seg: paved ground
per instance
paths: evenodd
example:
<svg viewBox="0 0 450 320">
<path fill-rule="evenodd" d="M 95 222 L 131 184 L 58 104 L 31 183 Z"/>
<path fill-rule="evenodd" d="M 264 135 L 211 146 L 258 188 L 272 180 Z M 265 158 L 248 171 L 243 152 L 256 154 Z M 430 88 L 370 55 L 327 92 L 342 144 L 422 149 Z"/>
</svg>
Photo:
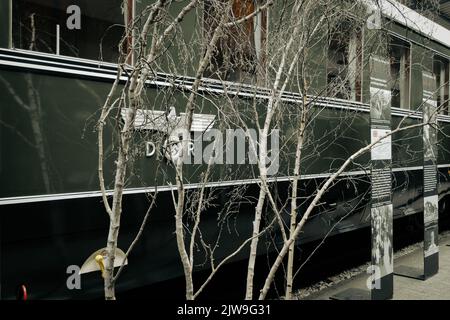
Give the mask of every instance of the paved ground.
<svg viewBox="0 0 450 320">
<path fill-rule="evenodd" d="M 394 300 L 450 300 L 450 246 L 446 246 L 450 243 L 450 236 L 440 239 L 440 269 L 438 274 L 431 278 L 425 281 L 394 275 Z M 362 274 L 351 279 L 339 283 L 332 287 L 323 290 L 307 298 L 315 300 L 327 300 L 332 296 L 349 288 L 355 288 L 366 289 L 367 274 Z M 420 248 L 412 253 L 394 260 L 394 270 L 401 265 L 423 268 L 423 250 Z"/>
</svg>

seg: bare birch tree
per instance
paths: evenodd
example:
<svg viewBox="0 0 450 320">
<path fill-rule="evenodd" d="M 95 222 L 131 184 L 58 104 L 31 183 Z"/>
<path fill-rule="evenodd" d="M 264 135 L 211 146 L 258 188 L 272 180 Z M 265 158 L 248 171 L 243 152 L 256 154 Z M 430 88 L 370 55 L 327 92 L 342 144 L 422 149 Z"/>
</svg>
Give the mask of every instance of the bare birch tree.
<svg viewBox="0 0 450 320">
<path fill-rule="evenodd" d="M 122 52 L 121 58 L 116 79 L 102 108 L 98 126 L 99 156 L 99 179 L 103 197 L 103 202 L 110 219 L 110 224 L 107 244 L 105 273 L 104 271 L 105 295 L 106 300 L 115 299 L 115 283 L 119 274 L 114 275 L 114 262 L 118 240 L 122 208 L 122 202 L 128 166 L 131 156 L 130 145 L 132 141 L 137 110 L 143 106 L 141 97 L 147 81 L 151 75 L 151 67 L 164 48 L 165 41 L 173 32 L 185 15 L 195 7 L 197 1 L 193 0 L 183 7 L 175 18 L 164 25 L 160 16 L 170 1 L 160 0 L 147 7 L 144 11 L 144 22 L 141 29 L 135 30 L 134 24 L 128 25 L 126 29 L 126 34 L 118 48 L 124 48 L 123 44 L 134 32 L 138 33 L 135 40 L 137 45 L 126 52 Z M 119 127 L 118 138 L 118 148 L 114 178 L 114 185 L 111 205 L 107 197 L 103 173 L 103 129 L 106 119 L 115 108 L 120 114 L 123 108 L 127 108 L 124 123 Z M 119 90 L 119 84 L 125 72 L 128 76 L 125 87 Z M 146 45 L 153 28 L 150 46 Z M 130 67 L 127 63 L 133 57 L 134 64 Z"/>
<path fill-rule="evenodd" d="M 293 295 L 295 245 L 304 226 L 324 195 L 334 184 L 345 170 L 383 138 L 361 148 L 346 159 L 340 159 L 342 164 L 336 168 L 330 168 L 329 177 L 319 185 L 315 194 L 309 195 L 299 203 L 300 178 L 304 171 L 305 149 L 314 138 L 310 135 L 317 112 L 317 101 L 328 95 L 348 99 L 342 92 L 346 92 L 356 75 L 348 70 L 336 77 L 323 92 L 312 92 L 311 85 L 316 80 L 309 62 L 317 53 L 317 46 L 328 41 L 327 37 L 346 19 L 356 31 L 367 18 L 361 6 L 348 1 L 341 2 L 299 0 L 277 4 L 281 16 L 277 25 L 273 25 L 266 44 L 269 49 L 267 53 L 259 53 L 262 58 L 255 64 L 246 45 L 239 33 L 262 12 L 275 4 L 273 0 L 259 1 L 252 7 L 238 8 L 235 1 L 188 1 L 172 16 L 168 14 L 172 1 L 159 0 L 148 6 L 126 29 L 126 33 L 119 47 L 122 51 L 116 79 L 102 108 L 98 126 L 99 155 L 98 162 L 98 174 L 104 205 L 110 219 L 104 278 L 106 299 L 115 299 L 114 285 L 124 266 L 114 275 L 114 260 L 119 233 L 123 194 L 133 155 L 133 138 L 137 115 L 145 108 L 143 101 L 147 81 L 156 76 L 156 69 L 175 74 L 181 69 L 168 47 L 177 41 L 177 33 L 182 33 L 179 24 L 188 13 L 195 10 L 202 11 L 207 3 L 211 10 L 221 13 L 215 15 L 207 33 L 199 35 L 203 49 L 200 59 L 194 63 L 194 80 L 188 85 L 173 83 L 173 87 L 184 94 L 184 117 L 180 127 L 183 136 L 175 141 L 163 137 L 161 144 L 168 143 L 169 154 L 172 147 L 177 149 L 176 156 L 168 158 L 175 177 L 176 189 L 172 190 L 176 241 L 186 283 L 186 300 L 196 299 L 219 269 L 250 244 L 245 299 L 253 299 L 256 261 L 260 236 L 272 229 L 282 235 L 283 243 L 259 296 L 265 298 L 277 271 L 287 254 L 285 298 L 290 300 Z M 209 98 L 202 95 L 201 89 L 205 82 L 204 77 L 214 77 L 224 89 L 226 102 L 233 115 L 222 116 L 222 123 L 249 130 L 249 123 L 256 125 L 259 136 L 256 141 L 248 135 L 253 150 L 258 150 L 256 177 L 260 191 L 255 206 L 251 236 L 241 243 L 218 263 L 214 254 L 217 244 L 205 242 L 200 226 L 203 214 L 214 196 L 207 182 L 213 181 L 214 163 L 212 155 L 207 162 L 197 190 L 189 193 L 185 185 L 190 181 L 184 160 L 188 156 L 195 113 L 202 110 L 197 100 Z M 273 130 L 281 126 L 284 110 L 283 95 L 293 88 L 301 92 L 294 104 L 295 121 L 291 123 L 289 138 L 280 153 L 295 160 L 289 171 L 289 197 L 282 202 L 274 193 L 269 161 L 270 150 L 268 142 Z M 112 198 L 109 199 L 104 177 L 104 127 L 109 119 L 115 127 L 117 148 Z M 237 101 L 233 100 L 227 92 L 230 76 L 251 84 L 244 88 L 256 96 L 261 84 L 267 89 L 268 97 L 262 110 L 255 101 L 244 113 Z M 211 273 L 198 288 L 194 285 L 195 253 L 198 243 L 202 247 L 209 262 Z M 136 238 L 127 252 L 126 258 L 142 233 L 153 205 L 152 201 Z M 403 121 L 391 134 L 420 127 L 424 124 L 403 125 Z M 268 224 L 260 228 L 266 211 L 273 212 Z M 355 48 L 353 59 L 361 59 L 363 48 Z M 188 65 L 192 60 L 185 51 L 183 59 Z M 249 80 L 248 74 L 256 75 L 257 81 Z M 231 197 L 230 202 L 239 202 L 239 197 Z M 216 106 L 218 114 L 224 113 L 220 106 Z M 168 70 L 161 67 L 166 61 L 169 65 Z M 288 222 L 283 218 L 288 207 Z M 372 52 L 375 48 L 368 48 L 364 54 Z M 306 205 L 306 210 L 300 213 L 299 208 Z M 290 149 L 294 146 L 293 158 Z M 329 135 L 336 135 L 337 129 Z"/>
<path fill-rule="evenodd" d="M 255 211 L 254 234 L 258 232 L 262 214 L 263 205 L 267 195 L 272 208 L 277 216 L 280 216 L 280 212 L 270 191 L 267 173 L 266 161 L 268 157 L 267 146 L 267 138 L 272 127 L 272 120 L 277 117 L 281 117 L 283 110 L 279 108 L 282 104 L 282 96 L 289 85 L 296 80 L 300 82 L 298 88 L 304 97 L 297 105 L 298 111 L 298 122 L 294 124 L 294 132 L 297 137 L 294 168 L 292 173 L 290 225 L 286 233 L 284 225 L 280 222 L 280 228 L 285 242 L 288 238 L 286 234 L 293 232 L 297 214 L 297 194 L 300 171 L 301 155 L 308 114 L 307 104 L 308 82 L 313 80 L 307 78 L 305 67 L 311 49 L 327 35 L 324 29 L 324 20 L 331 24 L 337 24 L 338 16 L 343 14 L 342 7 L 338 4 L 332 4 L 313 1 L 295 1 L 291 7 L 291 13 L 285 16 L 279 28 L 284 29 L 284 38 L 282 33 L 271 36 L 276 39 L 278 45 L 274 55 L 280 57 L 279 61 L 272 59 L 268 68 L 275 71 L 275 75 L 268 85 L 271 91 L 263 125 L 258 143 L 259 153 L 259 178 L 261 182 L 260 194 Z M 257 237 L 252 242 L 249 260 L 248 270 L 246 299 L 253 299 L 253 280 L 258 241 Z M 291 244 L 287 272 L 287 298 L 291 296 L 292 280 L 292 272 L 294 245 Z M 334 83 L 333 86 L 342 86 L 347 79 L 343 78 L 339 83 Z M 294 72 L 298 72 L 300 74 L 295 77 Z M 282 8 L 283 12 L 289 8 Z"/>
<path fill-rule="evenodd" d="M 178 24 L 182 21 L 183 17 L 204 2 L 192 0 L 181 9 L 172 21 L 167 13 L 172 1 L 157 1 L 146 9 L 139 19 L 144 18 L 145 22 L 140 30 L 137 26 L 137 20 L 127 28 L 127 32 L 119 46 L 121 49 L 132 34 L 138 34 L 135 38 L 136 45 L 122 54 L 116 79 L 102 109 L 98 126 L 99 156 L 99 179 L 103 197 L 103 202 L 110 218 L 110 227 L 106 255 L 106 266 L 104 271 L 106 299 L 115 299 L 114 285 L 123 267 L 114 275 L 114 260 L 119 232 L 123 193 L 127 177 L 127 168 L 132 160 L 132 142 L 138 110 L 144 109 L 142 102 L 146 81 L 155 76 L 154 71 L 160 67 L 162 57 L 172 62 L 171 54 L 165 55 L 165 41 L 176 32 L 180 32 Z M 175 231 L 178 249 L 182 264 L 186 281 L 186 299 L 191 300 L 198 296 L 220 267 L 240 252 L 251 239 L 245 241 L 219 263 L 214 262 L 214 251 L 204 242 L 203 247 L 209 250 L 212 273 L 196 292 L 193 284 L 194 260 L 194 249 L 203 210 L 208 201 L 205 188 L 209 174 L 210 162 L 203 177 L 194 207 L 187 207 L 183 159 L 188 152 L 189 138 L 184 137 L 181 141 L 168 141 L 169 163 L 171 161 L 175 172 L 177 196 L 174 195 L 175 217 Z M 272 0 L 259 7 L 255 11 L 237 19 L 229 15 L 222 15 L 205 47 L 204 53 L 198 64 L 193 83 L 187 88 L 188 94 L 181 131 L 190 134 L 197 98 L 204 73 L 210 63 L 218 41 L 224 33 L 224 29 L 230 28 L 247 21 L 272 4 Z M 104 126 L 114 109 L 116 115 L 125 112 L 124 121 L 117 126 L 118 132 L 115 179 L 111 207 L 106 190 L 103 168 L 104 156 L 103 136 Z M 194 222 L 187 248 L 185 244 L 186 238 L 184 220 L 188 211 L 193 211 Z M 126 254 L 126 258 L 141 235 L 151 209 L 150 205 L 139 232 Z M 217 4 L 221 10 L 229 10 L 232 4 L 232 0 Z M 127 84 L 120 89 L 120 82 L 124 76 Z M 171 147 L 180 149 L 174 155 Z M 134 61 L 134 65 L 129 65 L 128 61 Z M 150 29 L 154 30 L 150 37 Z M 150 46 L 146 45 L 150 38 Z"/>
</svg>

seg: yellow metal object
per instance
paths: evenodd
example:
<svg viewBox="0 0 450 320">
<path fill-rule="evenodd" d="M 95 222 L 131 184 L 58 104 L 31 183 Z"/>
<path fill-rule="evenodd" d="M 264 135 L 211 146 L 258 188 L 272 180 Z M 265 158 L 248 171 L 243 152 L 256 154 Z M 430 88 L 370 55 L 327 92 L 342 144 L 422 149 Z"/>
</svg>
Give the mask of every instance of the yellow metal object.
<svg viewBox="0 0 450 320">
<path fill-rule="evenodd" d="M 104 260 L 103 256 L 99 254 L 100 255 L 96 255 L 95 260 L 99 266 L 102 274 L 102 277 L 105 278 L 105 268 L 103 260 Z"/>
<path fill-rule="evenodd" d="M 86 259 L 81 268 L 79 274 L 83 274 L 97 271 L 101 271 L 103 278 L 106 272 L 105 262 L 104 262 L 107 255 L 107 248 L 103 248 L 98 250 L 93 253 Z M 128 262 L 124 253 L 120 248 L 116 248 L 114 259 L 114 268 L 120 267 L 123 264 L 127 266 Z"/>
</svg>

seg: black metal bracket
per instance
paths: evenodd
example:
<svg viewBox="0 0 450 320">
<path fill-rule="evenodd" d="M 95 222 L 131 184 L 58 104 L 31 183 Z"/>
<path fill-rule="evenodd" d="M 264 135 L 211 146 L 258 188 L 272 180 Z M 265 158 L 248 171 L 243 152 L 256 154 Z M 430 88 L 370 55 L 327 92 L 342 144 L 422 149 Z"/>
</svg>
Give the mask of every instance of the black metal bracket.
<svg viewBox="0 0 450 320">
<path fill-rule="evenodd" d="M 420 280 L 426 280 L 424 273 L 421 269 L 404 265 L 395 268 L 394 271 L 394 275 L 400 276 L 413 279 Z"/>
</svg>

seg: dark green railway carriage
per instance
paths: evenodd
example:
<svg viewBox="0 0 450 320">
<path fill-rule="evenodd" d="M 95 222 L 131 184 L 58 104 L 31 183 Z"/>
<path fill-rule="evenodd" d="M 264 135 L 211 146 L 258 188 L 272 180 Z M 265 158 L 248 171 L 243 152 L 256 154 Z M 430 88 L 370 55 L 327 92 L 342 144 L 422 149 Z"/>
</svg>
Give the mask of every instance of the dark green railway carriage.
<svg viewBox="0 0 450 320">
<path fill-rule="evenodd" d="M 76 1 L 0 0 L 0 248 L 1 266 L 0 270 L 1 298 L 14 299 L 18 285 L 25 284 L 29 290 L 29 297 L 34 299 L 100 296 L 102 289 L 102 279 L 96 274 L 83 275 L 82 290 L 70 290 L 66 288 L 67 266 L 81 264 L 90 253 L 105 245 L 108 220 L 101 201 L 97 175 L 97 145 L 95 128 L 99 110 L 114 80 L 116 72 L 114 43 L 124 30 L 112 30 L 106 38 L 102 56 L 106 62 L 97 61 L 99 35 L 103 35 L 110 25 L 119 24 L 122 18 L 117 1 Z M 148 205 L 147 194 L 158 186 L 157 205 L 150 224 L 132 256 L 117 289 L 124 290 L 162 281 L 182 275 L 173 232 L 173 215 L 170 211 L 172 174 L 157 175 L 155 167 L 169 165 L 155 157 L 145 157 L 146 137 L 137 144 L 137 156 L 124 198 L 124 214 L 119 245 L 123 249 L 130 244 Z M 306 147 L 301 191 L 308 195 L 347 157 L 369 142 L 369 96 L 371 76 L 366 61 L 360 61 L 359 84 L 346 93 L 332 93 L 317 100 L 314 106 L 315 121 L 310 130 L 312 140 Z M 422 121 L 421 112 L 412 112 L 423 102 L 422 72 L 431 69 L 436 75 L 437 87 L 444 85 L 437 98 L 443 103 L 448 100 L 449 48 L 448 28 L 443 35 L 427 36 L 387 15 L 386 20 L 390 35 L 391 56 L 396 62 L 392 69 L 399 77 L 400 83 L 391 89 L 397 99 L 393 99 L 392 118 L 394 127 L 404 116 L 410 124 Z M 306 227 L 299 241 L 305 242 L 321 239 L 342 217 L 347 216 L 334 230 L 333 234 L 352 231 L 370 225 L 369 178 L 365 169 L 369 160 L 368 155 L 360 158 L 327 194 Z M 411 216 L 422 211 L 422 138 L 419 130 L 398 133 L 393 139 L 393 200 L 395 218 Z M 239 84 L 239 74 L 235 82 L 229 82 L 226 89 L 215 80 L 205 78 L 202 85 L 203 97 L 198 102 L 202 113 L 217 114 L 216 105 L 226 105 L 229 98 L 242 105 L 244 110 L 254 103 L 263 109 L 268 98 L 266 89 Z M 170 104 L 180 112 L 186 98 L 180 86 L 193 83 L 191 67 L 178 65 L 179 74 L 175 77 L 180 85 L 174 89 L 174 76 L 162 72 L 147 84 L 146 101 L 154 110 Z M 209 187 L 217 192 L 217 208 L 226 203 L 232 190 L 239 187 L 249 196 L 258 192 L 253 166 L 224 166 L 215 171 Z M 449 205 L 450 143 L 450 119 L 448 106 L 439 117 L 441 132 L 438 164 L 440 172 L 439 198 L 442 214 Z M 254 209 L 251 203 L 243 203 L 236 214 L 235 232 L 230 232 L 217 257 L 224 256 L 250 234 Z M 335 48 L 330 48 L 310 64 L 317 76 L 312 84 L 312 93 L 326 92 L 327 82 L 332 81 L 332 62 L 325 63 Z M 75 2 L 81 7 L 88 32 L 83 29 L 71 32 L 65 29 L 66 7 Z M 286 197 L 289 184 L 289 172 L 293 159 L 288 155 L 280 158 L 280 168 L 274 178 L 281 197 Z M 186 43 L 193 42 L 200 24 L 194 11 L 183 22 Z M 31 51 L 29 45 L 29 14 L 37 12 L 35 21 L 44 35 Z M 302 99 L 293 87 L 283 95 L 286 123 L 290 120 L 290 112 Z M 217 233 L 217 209 L 211 208 L 203 220 L 206 236 L 215 237 Z M 203 165 L 195 165 L 187 167 L 188 189 L 196 190 Z M 105 176 L 111 177 L 114 167 L 112 161 L 106 161 Z M 286 142 L 288 134 L 281 129 L 281 140 Z M 339 131 L 334 141 L 330 138 L 337 127 Z M 369 46 L 361 36 L 360 46 Z M 245 252 L 234 259 L 245 259 Z M 350 184 L 349 177 L 359 177 Z M 57 35 L 55 25 L 61 26 Z"/>
</svg>

